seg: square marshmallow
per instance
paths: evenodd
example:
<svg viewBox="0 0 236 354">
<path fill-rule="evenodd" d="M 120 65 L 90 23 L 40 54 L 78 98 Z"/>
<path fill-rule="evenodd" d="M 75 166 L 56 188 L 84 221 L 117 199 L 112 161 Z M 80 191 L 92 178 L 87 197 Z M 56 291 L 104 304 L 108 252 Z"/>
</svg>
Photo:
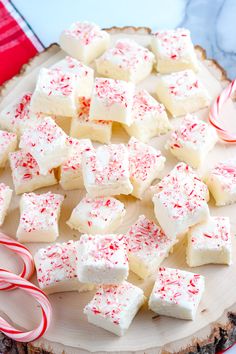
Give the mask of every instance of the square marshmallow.
<svg viewBox="0 0 236 354">
<path fill-rule="evenodd" d="M 19 242 L 52 242 L 56 240 L 59 235 L 58 222 L 60 215 L 61 205 L 65 197 L 59 194 L 54 194 L 49 192 L 42 194 L 38 195 L 34 193 L 23 194 L 20 201 L 20 220 L 16 235 Z"/>
<path fill-rule="evenodd" d="M 118 284 L 124 281 L 128 276 L 129 270 L 126 246 L 124 236 L 122 235 L 109 234 L 105 235 L 88 235 L 86 234 L 81 236 L 78 242 L 78 249 L 77 247 L 79 261 L 77 265 L 77 274 L 80 281 L 85 283 L 104 284 Z"/>
<path fill-rule="evenodd" d="M 121 224 L 126 212 L 124 204 L 118 200 L 114 198 L 110 197 L 100 197 L 90 198 L 89 196 L 85 196 L 74 209 L 67 223 L 72 229 L 78 230 L 82 233 L 95 234 L 106 234 L 114 232 Z"/>
<path fill-rule="evenodd" d="M 186 69 L 198 70 L 198 62 L 196 54 L 191 39 L 189 30 L 182 28 L 178 28 L 174 30 L 161 30 L 153 34 L 151 42 L 151 47 L 156 57 L 156 68 L 158 72 L 163 73 L 169 73 L 179 71 Z"/>
<path fill-rule="evenodd" d="M 85 63 L 89 63 L 102 54 L 108 47 L 110 42 L 110 38 L 109 34 L 105 31 L 101 30 L 99 26 L 93 23 L 85 22 L 76 22 L 72 23 L 70 27 L 62 32 L 59 41 L 61 48 L 71 56 Z"/>
<path fill-rule="evenodd" d="M 19 146 L 24 150 L 32 155 L 38 164 L 39 168 L 41 174 L 46 175 L 48 171 L 59 166 L 68 159 L 71 150 L 71 146 L 68 141 L 68 136 L 64 132 L 50 117 L 46 117 L 43 121 L 39 123 L 32 128 L 26 130 L 21 137 Z"/>
<path fill-rule="evenodd" d="M 153 311 L 160 315 L 178 318 L 188 320 L 194 320 L 200 302 L 204 291 L 205 285 L 204 277 L 200 275 L 177 269 L 160 267 L 156 281 L 149 300 L 149 308 Z"/>
<path fill-rule="evenodd" d="M 39 167 L 36 161 L 32 156 L 32 155 L 22 150 L 18 150 L 18 151 L 10 153 L 9 156 L 10 165 L 12 172 L 12 177 L 16 195 L 17 194 L 20 194 L 33 191 L 40 188 L 57 184 L 57 180 L 54 173 L 54 170 L 48 171 L 47 175 L 40 175 Z"/>
<path fill-rule="evenodd" d="M 93 121 L 89 119 L 90 101 L 92 100 L 84 98 L 80 98 L 80 107 L 77 116 L 73 117 L 71 121 L 70 136 L 77 138 L 88 138 L 95 141 L 105 144 L 109 144 L 111 139 L 112 131 L 112 121 L 98 120 L 97 121 L 93 120 Z"/>
<path fill-rule="evenodd" d="M 141 215 L 136 222 L 131 226 L 126 235 L 128 248 L 128 255 L 130 270 L 137 274 L 139 276 L 144 279 L 157 271 L 157 269 L 162 262 L 168 255 L 175 242 L 166 236 L 162 229 L 158 226 L 152 221 L 148 220 L 144 215 Z"/>
<path fill-rule="evenodd" d="M 133 190 L 131 194 L 137 198 L 141 199 L 144 193 L 154 180 L 160 176 L 160 172 L 164 169 L 165 157 L 162 156 L 160 151 L 137 140 L 136 138 L 132 137 L 128 143 L 129 162 L 130 170 L 130 179 L 133 186 Z"/>
<path fill-rule="evenodd" d="M 154 57 L 153 53 L 146 48 L 140 45 L 131 39 L 125 38 L 117 41 L 114 47 L 109 49 L 100 57 L 96 61 L 96 68 L 98 73 L 102 76 L 109 77 L 115 79 L 129 81 L 136 83 L 144 79 L 151 73 L 154 62 Z"/>
<path fill-rule="evenodd" d="M 77 242 L 71 241 L 64 243 L 57 243 L 44 248 L 39 249 L 36 253 L 34 257 L 37 276 L 39 287 L 48 294 L 69 291 L 74 291 L 78 290 L 79 292 L 93 289 L 92 285 L 80 283 L 77 277 L 76 268 L 76 263 L 78 262 L 76 246 Z"/>
<path fill-rule="evenodd" d="M 70 117 L 76 115 L 78 107 L 77 96 L 77 78 L 72 74 L 68 72 L 64 72 L 60 70 L 55 70 L 51 69 L 41 68 L 39 74 L 35 90 L 32 96 L 30 106 L 33 112 L 41 112 L 48 115 L 54 115 Z"/>
<path fill-rule="evenodd" d="M 83 156 L 82 168 L 84 183 L 87 192 L 91 197 L 102 196 L 107 196 L 124 194 L 126 195 L 131 193 L 133 189 L 130 179 L 128 152 L 124 144 L 111 144 L 109 145 L 104 145 L 90 151 L 84 153 Z"/>
<path fill-rule="evenodd" d="M 170 130 L 171 126 L 166 113 L 164 105 L 161 104 L 157 101 L 144 89 L 140 89 L 135 93 L 134 98 L 132 110 L 132 115 L 133 123 L 129 126 L 124 124 L 123 126 L 127 133 L 131 136 L 133 136 L 145 143 L 149 141 L 152 138 L 159 135 L 167 133 L 168 130 Z"/>
<path fill-rule="evenodd" d="M 16 149 L 17 145 L 17 135 L 14 133 L 12 133 L 0 130 L 0 168 L 6 167 L 5 166 L 8 159 L 8 154 Z"/>
<path fill-rule="evenodd" d="M 60 166 L 60 184 L 64 190 L 80 189 L 85 187 L 84 186 L 82 171 L 82 157 L 84 152 L 92 149 L 93 147 L 91 141 L 88 139 L 83 139 L 79 140 L 77 139 L 69 138 L 68 141 L 71 146 L 71 151 L 69 159 Z"/>
<path fill-rule="evenodd" d="M 125 124 L 129 126 L 133 121 L 131 112 L 132 112 L 133 101 L 134 91 L 134 85 L 133 83 L 120 80 L 116 80 L 103 78 L 96 78 L 91 99 L 91 103 L 90 107 L 89 118 L 91 120 L 103 120 L 114 121 Z"/>
<path fill-rule="evenodd" d="M 178 236 L 180 236 L 188 231 L 189 227 L 206 220 L 209 216 L 209 210 L 207 202 L 209 195 L 207 187 L 199 178 L 197 174 L 190 167 L 184 163 L 178 163 L 170 173 L 161 180 L 155 188 L 156 190 L 153 197 L 154 209 L 155 215 L 162 228 L 169 238 L 175 239 Z"/>
<path fill-rule="evenodd" d="M 67 56 L 66 57 L 53 65 L 50 69 L 54 70 L 58 70 L 75 76 L 76 82 L 77 93 L 77 97 L 85 97 L 89 98 L 91 96 L 94 78 L 94 70 L 91 68 L 83 64 L 77 60 L 71 57 Z"/>
<path fill-rule="evenodd" d="M 222 206 L 234 203 L 236 202 L 236 159 L 234 158 L 225 161 L 219 162 L 207 173 L 205 180 L 208 187 L 215 200 L 217 206 Z"/>
<path fill-rule="evenodd" d="M 11 201 L 12 195 L 12 191 L 9 186 L 5 185 L 4 183 L 0 183 L 0 225 L 1 227 L 4 222 L 4 220 L 6 215 Z"/>
<path fill-rule="evenodd" d="M 93 324 L 117 335 L 120 336 L 124 335 L 138 311 L 145 301 L 145 297 L 143 293 L 143 290 L 132 284 L 125 281 L 121 285 L 105 286 L 100 286 L 93 298 L 85 308 L 84 311 L 88 318 L 88 322 Z"/>
<path fill-rule="evenodd" d="M 189 230 L 188 235 L 188 243 L 186 257 L 187 264 L 191 267 L 199 266 L 207 264 L 231 264 L 232 242 L 231 244 L 230 226 L 229 217 L 211 217 L 203 223 L 196 225 Z"/>
<path fill-rule="evenodd" d="M 218 139 L 218 137 L 215 129 L 197 117 L 192 115 L 187 115 L 180 123 L 176 129 L 172 132 L 168 141 L 167 140 L 166 148 L 169 149 L 172 154 L 180 160 L 185 162 L 193 167 L 193 168 L 197 168 L 201 166 L 210 150 L 212 150 Z"/>
<path fill-rule="evenodd" d="M 19 96 L 16 100 L 9 104 L 5 109 L 0 112 L 0 126 L 2 129 L 16 133 L 20 136 L 26 128 L 33 127 L 40 120 L 44 118 L 42 114 L 38 113 L 33 113 L 31 109 L 30 110 L 30 105 L 32 94 L 31 92 L 25 92 Z"/>
<path fill-rule="evenodd" d="M 181 71 L 167 75 L 163 75 L 159 77 L 157 89 L 157 94 L 159 99 L 165 106 L 168 111 L 174 116 L 179 116 L 197 111 L 205 107 L 209 106 L 210 100 L 208 93 L 203 85 L 192 70 L 185 70 Z"/>
</svg>

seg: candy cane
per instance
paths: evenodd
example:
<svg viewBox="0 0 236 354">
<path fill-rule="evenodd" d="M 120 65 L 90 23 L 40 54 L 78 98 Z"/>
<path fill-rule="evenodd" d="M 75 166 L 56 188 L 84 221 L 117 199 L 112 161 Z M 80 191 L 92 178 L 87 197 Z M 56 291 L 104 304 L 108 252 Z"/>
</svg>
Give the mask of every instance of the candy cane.
<svg viewBox="0 0 236 354">
<path fill-rule="evenodd" d="M 51 322 L 52 315 L 52 311 L 50 303 L 47 297 L 44 292 L 28 281 L 4 269 L 0 269 L 0 282 L 9 283 L 23 290 L 32 296 L 37 300 L 41 307 L 42 315 L 41 321 L 38 327 L 32 330 L 24 332 L 15 328 L 11 325 L 5 320 L 0 316 L 0 331 L 14 340 L 21 342 L 30 342 L 35 340 L 42 336 L 49 327 Z"/>
<path fill-rule="evenodd" d="M 32 255 L 26 247 L 14 240 L 8 236 L 0 232 L 0 245 L 3 245 L 17 254 L 23 261 L 23 268 L 19 276 L 28 279 L 30 278 L 34 271 L 34 263 Z M 3 283 L 0 282 L 0 290 L 11 290 L 15 288 L 15 287 L 16 286 Z"/>
<path fill-rule="evenodd" d="M 236 142 L 236 134 L 232 134 L 223 128 L 222 127 L 219 121 L 220 115 L 221 110 L 226 101 L 229 99 L 236 90 L 236 79 L 235 79 L 227 86 L 217 98 L 213 104 L 210 110 L 209 115 L 209 121 L 211 124 L 217 131 L 221 139 L 225 141 L 225 142 L 234 143 Z"/>
</svg>

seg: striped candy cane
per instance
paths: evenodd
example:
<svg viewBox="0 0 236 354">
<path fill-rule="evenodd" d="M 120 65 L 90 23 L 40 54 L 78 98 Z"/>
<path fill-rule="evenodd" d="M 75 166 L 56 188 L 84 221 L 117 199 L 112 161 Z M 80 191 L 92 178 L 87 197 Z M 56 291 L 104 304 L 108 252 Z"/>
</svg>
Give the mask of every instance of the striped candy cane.
<svg viewBox="0 0 236 354">
<path fill-rule="evenodd" d="M 0 232 L 0 245 L 2 245 L 11 250 L 15 253 L 22 259 L 23 263 L 23 268 L 19 276 L 23 278 L 28 279 L 30 278 L 34 271 L 34 263 L 32 255 L 26 247 L 14 240 L 8 236 Z M 0 282 L 0 290 L 11 290 L 17 287 L 12 284 L 9 284 Z"/>
<path fill-rule="evenodd" d="M 218 134 L 223 141 L 231 143 L 235 143 L 236 141 L 236 133 L 232 134 L 223 128 L 222 127 L 219 121 L 221 110 L 226 101 L 229 99 L 236 90 L 236 79 L 235 79 L 227 86 L 217 98 L 214 102 L 210 110 L 209 115 L 209 121 L 212 126 L 217 130 Z"/>
<path fill-rule="evenodd" d="M 52 315 L 52 311 L 50 303 L 47 297 L 44 292 L 28 281 L 4 269 L 0 269 L 0 281 L 14 286 L 23 290 L 35 298 L 38 303 L 40 304 L 42 313 L 42 317 L 40 323 L 38 327 L 32 330 L 24 332 L 15 328 L 11 325 L 5 320 L 0 316 L 0 332 L 2 332 L 9 337 L 19 342 L 30 342 L 35 340 L 41 337 L 49 327 L 51 322 Z"/>
</svg>

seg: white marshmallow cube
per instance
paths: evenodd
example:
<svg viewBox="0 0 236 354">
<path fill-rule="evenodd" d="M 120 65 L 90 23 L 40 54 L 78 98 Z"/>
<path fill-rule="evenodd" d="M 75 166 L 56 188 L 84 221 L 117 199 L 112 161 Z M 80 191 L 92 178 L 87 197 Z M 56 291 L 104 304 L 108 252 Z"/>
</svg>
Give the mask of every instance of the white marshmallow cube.
<svg viewBox="0 0 236 354">
<path fill-rule="evenodd" d="M 210 102 L 210 98 L 207 91 L 201 82 L 197 77 L 193 71 L 188 69 L 189 70 L 180 71 L 178 72 L 160 76 L 158 81 L 157 90 L 157 94 L 160 101 L 164 104 L 166 108 L 174 117 L 183 115 L 197 111 L 205 107 L 209 106 Z"/>
<path fill-rule="evenodd" d="M 153 53 L 146 48 L 140 45 L 136 42 L 130 39 L 124 38 L 126 39 L 120 39 L 116 42 L 114 47 L 109 49 L 100 57 L 96 61 L 96 68 L 98 73 L 102 76 L 109 77 L 115 79 L 129 81 L 136 83 L 144 79 L 151 73 L 154 62 L 154 57 Z"/>
<path fill-rule="evenodd" d="M 171 129 L 171 125 L 167 116 L 164 105 L 155 100 L 145 89 L 140 89 L 135 92 L 132 110 L 132 115 L 133 121 L 130 126 L 124 124 L 123 127 L 129 135 L 135 137 L 141 141 L 145 143 L 149 141 L 152 138 L 159 135 L 167 133 Z"/>
<path fill-rule="evenodd" d="M 54 122 L 52 118 L 46 117 L 43 121 L 39 123 L 32 128 L 26 130 L 21 137 L 19 146 L 24 150 L 32 155 L 36 161 L 39 167 L 40 173 L 45 176 L 52 168 L 56 168 L 67 160 L 69 156 L 71 150 L 71 146 L 68 141 L 68 137 L 60 127 Z"/>
<path fill-rule="evenodd" d="M 86 138 L 90 139 L 93 141 L 99 142 L 105 144 L 109 144 L 111 140 L 112 130 L 112 121 L 98 120 L 89 120 L 90 99 L 82 98 L 81 97 L 78 114 L 72 118 L 71 123 L 70 132 L 70 136 L 81 139 Z"/>
<path fill-rule="evenodd" d="M 187 248 L 186 257 L 187 264 L 191 267 L 199 266 L 207 264 L 225 264 L 229 265 L 232 261 L 232 247 L 230 231 L 230 223 L 228 217 L 211 217 L 203 223 L 194 226 L 189 230 L 188 235 L 188 244 Z"/>
<path fill-rule="evenodd" d="M 199 168 L 204 162 L 209 151 L 212 150 L 218 139 L 217 133 L 214 128 L 203 121 L 196 116 L 191 115 L 187 115 L 180 123 L 176 129 L 171 133 L 170 137 L 167 142 L 166 147 L 176 157 L 180 160 L 185 162 L 194 168 Z"/>
<path fill-rule="evenodd" d="M 12 172 L 12 177 L 16 195 L 17 194 L 20 194 L 33 191 L 40 188 L 57 184 L 57 180 L 54 173 L 54 170 L 51 170 L 45 175 L 40 174 L 39 166 L 36 161 L 32 156 L 32 155 L 22 150 L 18 150 L 9 154 L 10 165 Z"/>
<path fill-rule="evenodd" d="M 180 163 L 175 166 L 175 168 L 156 185 L 153 199 L 155 215 L 162 228 L 168 237 L 174 239 L 179 236 L 181 236 L 188 231 L 189 227 L 206 220 L 209 216 L 209 210 L 207 202 L 209 197 L 207 186 L 201 181 L 196 173 L 189 166 L 184 163 Z"/>
<path fill-rule="evenodd" d="M 157 276 L 156 281 L 149 300 L 149 308 L 153 311 L 160 315 L 182 319 L 189 320 L 194 320 L 200 302 L 204 291 L 205 285 L 204 277 L 200 275 L 177 269 L 161 267 Z"/>
<path fill-rule="evenodd" d="M 77 97 L 85 97 L 89 98 L 91 95 L 93 85 L 94 77 L 94 70 L 91 68 L 83 64 L 79 61 L 69 56 L 66 56 L 65 58 L 56 63 L 52 66 L 51 65 L 51 69 L 61 71 L 65 73 L 68 73 L 75 76 L 76 81 Z"/>
<path fill-rule="evenodd" d="M 85 187 L 84 186 L 82 171 L 82 157 L 84 152 L 93 149 L 90 139 L 83 139 L 79 140 L 77 139 L 69 138 L 68 141 L 71 146 L 71 150 L 70 155 L 67 161 L 63 163 L 60 167 L 60 184 L 64 190 L 80 189 Z"/>
<path fill-rule="evenodd" d="M 168 255 L 175 242 L 166 236 L 162 229 L 152 221 L 148 220 L 144 215 L 140 215 L 138 219 L 129 229 L 126 235 L 128 251 L 128 255 L 130 270 L 137 274 L 139 276 L 144 279 L 156 272 L 159 266 L 162 262 Z"/>
<path fill-rule="evenodd" d="M 138 311 L 145 301 L 145 297 L 143 293 L 143 290 L 132 284 L 125 281 L 121 285 L 104 286 L 100 286 L 93 298 L 85 308 L 84 311 L 88 318 L 88 322 L 102 328 L 119 336 L 123 336 L 125 334 Z"/>
<path fill-rule="evenodd" d="M 17 135 L 14 133 L 4 131 L 0 130 L 0 168 L 4 168 L 8 159 L 8 157 L 9 153 L 15 150 L 17 146 Z"/>
<path fill-rule="evenodd" d="M 1 227 L 3 223 L 10 205 L 11 200 L 13 191 L 12 190 L 10 187 L 3 183 L 0 183 L 0 225 Z"/>
<path fill-rule="evenodd" d="M 190 31 L 184 28 L 178 28 L 174 30 L 160 30 L 152 35 L 151 46 L 152 50 L 156 57 L 156 68 L 158 72 L 163 73 L 170 73 L 187 69 L 191 69 L 197 71 L 199 66 L 197 56 L 195 52 L 194 47 L 192 43 L 190 35 Z"/>
<path fill-rule="evenodd" d="M 160 176 L 160 172 L 164 169 L 165 157 L 162 156 L 160 151 L 137 140 L 136 138 L 132 137 L 128 143 L 129 162 L 130 170 L 130 178 L 133 188 L 132 195 L 140 199 L 142 198 L 146 190 L 151 184 L 154 180 Z"/>
<path fill-rule="evenodd" d="M 222 206 L 231 204 L 236 202 L 236 158 L 232 158 L 216 163 L 214 167 L 208 171 L 205 180 L 208 187 L 215 200 L 216 206 Z"/>
<path fill-rule="evenodd" d="M 130 176 L 128 154 L 127 148 L 122 144 L 112 144 L 108 145 L 104 145 L 86 152 L 83 155 L 82 169 L 85 188 L 88 194 L 93 197 L 102 196 L 108 196 L 124 194 L 126 195 L 131 193 L 133 189 L 132 185 L 130 181 Z"/>
<path fill-rule="evenodd" d="M 24 131 L 26 129 L 35 125 L 40 120 L 44 118 L 42 114 L 38 112 L 32 112 L 30 106 L 32 94 L 31 92 L 25 92 L 20 94 L 18 98 L 12 102 L 4 109 L 0 113 L 0 128 L 8 131 L 13 132 L 20 136 Z"/>
<path fill-rule="evenodd" d="M 89 120 L 103 120 L 114 121 L 125 124 L 129 126 L 133 122 L 132 113 L 131 115 L 132 110 L 134 93 L 134 85 L 133 83 L 120 80 L 116 80 L 103 78 L 96 78 L 95 81 L 92 95 L 91 100 L 89 116 Z"/>
<path fill-rule="evenodd" d="M 80 283 L 77 277 L 76 269 L 76 265 L 78 261 L 76 247 L 77 242 L 71 240 L 64 243 L 57 243 L 44 248 L 39 249 L 36 253 L 34 257 L 35 265 L 37 274 L 37 278 L 40 288 L 48 294 L 70 291 L 78 291 L 80 292 L 93 289 L 93 286 L 88 284 Z"/>
<path fill-rule="evenodd" d="M 20 202 L 20 220 L 16 235 L 19 242 L 54 242 L 58 238 L 59 234 L 58 222 L 60 215 L 61 205 L 65 197 L 59 194 L 54 194 L 50 192 L 42 194 L 28 193 L 22 195 Z"/>
<path fill-rule="evenodd" d="M 108 47 L 110 42 L 110 38 L 109 34 L 105 31 L 101 30 L 99 26 L 93 23 L 85 22 L 75 22 L 70 25 L 68 29 L 64 30 L 61 34 L 59 41 L 61 48 L 71 56 L 85 63 L 89 63 L 102 54 Z"/>
<path fill-rule="evenodd" d="M 70 117 L 76 115 L 78 107 L 77 96 L 77 80 L 76 76 L 68 72 L 64 72 L 60 70 L 55 70 L 51 69 L 41 68 L 39 73 L 38 78 L 35 89 L 32 96 L 30 106 L 33 112 L 39 112 L 43 113 L 47 115 L 52 115 Z"/>
<path fill-rule="evenodd" d="M 79 230 L 81 233 L 96 234 L 108 234 L 113 232 L 120 226 L 122 222 L 126 212 L 124 204 L 118 200 L 114 198 L 110 197 L 98 197 L 92 198 L 86 195 L 73 210 L 69 220 L 68 219 L 67 224 L 73 229 Z"/>
<path fill-rule="evenodd" d="M 106 235 L 91 235 L 85 234 L 80 237 L 77 248 L 79 261 L 77 265 L 77 274 L 80 281 L 85 283 L 104 284 L 118 284 L 123 282 L 128 276 L 129 270 L 127 254 L 124 237 L 123 235 L 108 234 Z"/>
</svg>

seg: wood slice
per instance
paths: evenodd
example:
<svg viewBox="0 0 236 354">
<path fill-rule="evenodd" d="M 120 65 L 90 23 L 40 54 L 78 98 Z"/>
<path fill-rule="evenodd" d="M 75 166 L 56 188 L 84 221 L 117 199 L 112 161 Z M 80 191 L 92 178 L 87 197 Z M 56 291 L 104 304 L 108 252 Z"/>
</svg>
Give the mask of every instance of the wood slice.
<svg viewBox="0 0 236 354">
<path fill-rule="evenodd" d="M 52 325 L 44 337 L 32 343 L 25 344 L 17 343 L 0 334 L 0 353 L 41 353 L 72 354 L 93 352 L 103 353 L 214 353 L 219 350 L 227 348 L 236 341 L 236 298 L 235 287 L 236 261 L 230 267 L 218 265 L 210 265 L 194 268 L 188 268 L 185 262 L 185 239 L 175 247 L 174 251 L 163 264 L 167 266 L 198 272 L 206 277 L 206 291 L 204 295 L 195 321 L 186 321 L 160 316 L 156 316 L 144 306 L 136 317 L 126 335 L 120 338 L 88 323 L 82 309 L 93 296 L 92 292 L 80 294 L 75 292 L 50 295 L 54 315 Z M 47 67 L 66 56 L 57 45 L 53 44 L 24 66 L 20 74 L 1 87 L 0 110 L 25 90 L 33 90 L 39 69 L 43 66 Z M 0 314 L 22 328 L 33 328 L 39 322 L 40 312 L 34 300 L 20 290 L 16 290 L 8 293 L 0 291 Z M 200 63 L 199 76 L 214 99 L 228 82 L 225 71 L 213 60 L 207 59 L 205 52 L 200 46 L 195 47 Z M 80 237 L 78 233 L 70 230 L 65 222 L 69 217 L 72 209 L 85 194 L 83 190 L 65 192 L 57 184 L 49 190 L 66 195 L 60 221 L 60 233 L 59 242 Z M 143 201 L 139 201 L 132 197 L 120 197 L 128 210 L 123 224 L 116 232 L 125 232 L 141 213 L 154 220 L 153 207 L 147 192 L 147 196 Z M 111 33 L 112 43 L 120 37 L 130 37 L 143 45 L 149 46 L 151 29 L 130 27 L 120 28 L 114 27 L 107 30 Z M 234 156 L 236 152 L 236 146 L 219 143 L 209 155 L 206 163 L 198 173 L 202 174 L 217 161 Z M 10 210 L 3 227 L 2 231 L 14 237 L 19 222 L 19 197 L 14 195 Z M 235 205 L 218 208 L 210 201 L 210 207 L 212 215 L 230 216 L 233 235 L 236 230 L 235 216 L 236 210 Z M 178 162 L 163 147 L 167 135 L 150 140 L 150 145 L 160 148 L 167 159 L 164 175 Z M 19 265 L 16 258 L 4 249 L 0 247 L 0 267 L 6 267 L 14 272 L 18 271 Z M 236 109 L 233 102 L 229 101 L 225 106 L 223 114 L 227 125 L 236 130 L 234 120 Z M 149 294 L 153 284 L 154 277 L 143 281 L 131 273 L 129 280 L 144 289 L 145 293 Z M 145 88 L 155 96 L 156 82 L 156 74 L 154 73 L 137 86 Z M 115 125 L 113 133 L 112 142 L 127 142 L 129 138 L 120 126 Z M 0 174 L 0 180 L 12 186 L 9 166 Z M 26 244 L 33 253 L 46 244 Z M 207 119 L 208 109 L 203 109 L 197 113 L 203 119 Z M 61 123 L 64 129 L 68 131 L 68 120 Z M 179 124 L 180 118 L 171 120 L 174 126 Z M 236 242 L 233 237 L 233 254 L 236 254 Z M 43 188 L 39 192 L 46 192 L 50 188 Z M 32 281 L 37 284 L 35 276 Z"/>
</svg>

